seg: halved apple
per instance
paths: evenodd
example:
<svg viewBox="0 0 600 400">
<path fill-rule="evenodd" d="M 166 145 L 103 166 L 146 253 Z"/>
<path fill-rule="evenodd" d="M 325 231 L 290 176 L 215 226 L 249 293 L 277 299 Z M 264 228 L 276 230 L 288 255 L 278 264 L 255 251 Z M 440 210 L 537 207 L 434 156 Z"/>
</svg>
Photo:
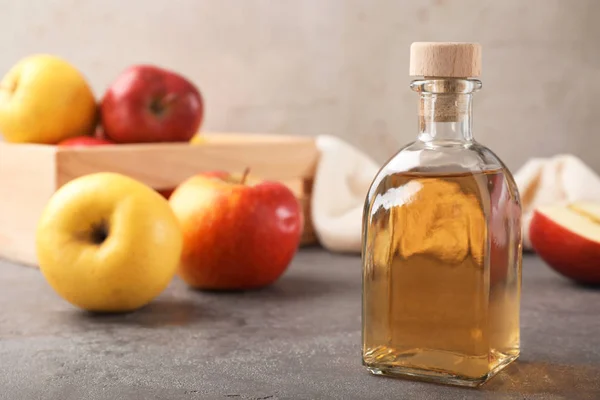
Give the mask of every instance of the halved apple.
<svg viewBox="0 0 600 400">
<path fill-rule="evenodd" d="M 590 284 L 600 284 L 600 203 L 592 202 L 579 202 L 568 205 L 539 207 L 534 212 L 529 229 L 530 240 L 533 248 L 540 257 L 553 269 L 564 276 L 581 283 Z"/>
</svg>

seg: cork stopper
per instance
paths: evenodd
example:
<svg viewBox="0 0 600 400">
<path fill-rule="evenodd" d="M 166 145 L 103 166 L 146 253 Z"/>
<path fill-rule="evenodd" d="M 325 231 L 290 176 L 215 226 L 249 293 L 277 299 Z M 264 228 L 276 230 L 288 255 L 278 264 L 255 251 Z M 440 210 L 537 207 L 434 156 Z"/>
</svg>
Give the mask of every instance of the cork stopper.
<svg viewBox="0 0 600 400">
<path fill-rule="evenodd" d="M 477 43 L 435 42 L 414 42 L 410 48 L 410 61 L 409 74 L 412 76 L 419 76 L 431 78 L 462 78 L 479 77 L 481 74 L 481 46 Z"/>
</svg>

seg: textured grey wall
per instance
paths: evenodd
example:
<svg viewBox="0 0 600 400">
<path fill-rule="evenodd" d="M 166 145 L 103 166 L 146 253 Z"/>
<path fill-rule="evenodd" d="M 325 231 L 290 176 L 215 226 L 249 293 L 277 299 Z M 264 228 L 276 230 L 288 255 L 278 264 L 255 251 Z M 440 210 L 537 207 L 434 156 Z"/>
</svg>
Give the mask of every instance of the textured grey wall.
<svg viewBox="0 0 600 400">
<path fill-rule="evenodd" d="M 600 143 L 595 117 L 600 114 L 600 46 L 600 2 L 593 0 L 422 1 L 316 0 L 159 0 L 103 1 L 53 0 L 18 1 L 2 0 L 0 72 L 4 72 L 21 57 L 34 52 L 51 52 L 67 58 L 85 72 L 99 96 L 107 85 L 122 69 L 132 63 L 151 62 L 179 70 L 196 80 L 207 100 L 206 130 L 296 133 L 306 135 L 331 134 L 348 140 L 381 162 L 415 135 L 417 97 L 408 87 L 408 54 L 411 41 L 479 41 L 483 46 L 484 90 L 475 97 L 475 137 L 492 148 L 515 170 L 529 157 L 572 152 L 600 171 L 600 157 L 595 156 Z"/>
</svg>

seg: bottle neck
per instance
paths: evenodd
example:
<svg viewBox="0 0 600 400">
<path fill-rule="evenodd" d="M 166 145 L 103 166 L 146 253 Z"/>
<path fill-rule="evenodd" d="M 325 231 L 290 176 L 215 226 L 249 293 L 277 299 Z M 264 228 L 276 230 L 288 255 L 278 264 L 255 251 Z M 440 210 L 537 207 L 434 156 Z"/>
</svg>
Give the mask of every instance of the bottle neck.
<svg viewBox="0 0 600 400">
<path fill-rule="evenodd" d="M 472 126 L 472 94 L 481 88 L 481 82 L 477 80 L 463 79 L 426 79 L 412 82 L 411 86 L 414 90 L 420 93 L 420 97 L 418 114 L 419 118 L 419 133 L 418 140 L 429 143 L 444 145 L 461 145 L 473 141 Z"/>
</svg>

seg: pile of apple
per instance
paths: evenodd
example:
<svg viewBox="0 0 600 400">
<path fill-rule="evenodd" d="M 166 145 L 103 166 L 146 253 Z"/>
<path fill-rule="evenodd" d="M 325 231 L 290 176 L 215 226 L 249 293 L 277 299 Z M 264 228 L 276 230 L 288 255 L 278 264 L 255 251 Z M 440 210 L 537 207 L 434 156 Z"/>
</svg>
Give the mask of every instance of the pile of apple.
<svg viewBox="0 0 600 400">
<path fill-rule="evenodd" d="M 299 245 L 303 224 L 302 210 L 294 194 L 282 183 L 265 181 L 252 185 L 245 184 L 246 177 L 231 176 L 223 172 L 203 173 L 191 177 L 178 186 L 169 200 L 139 181 L 117 173 L 101 172 L 78 177 L 59 188 L 50 199 L 43 212 L 37 228 L 35 245 L 40 269 L 53 289 L 70 303 L 88 311 L 103 312 L 133 311 L 147 304 L 162 292 L 176 274 L 192 288 L 215 290 L 242 290 L 263 288 L 275 282 L 286 271 Z"/>
<path fill-rule="evenodd" d="M 5 141 L 13 143 L 35 143 L 71 146 L 163 142 L 188 142 L 199 132 L 204 116 L 204 105 L 202 96 L 197 86 L 190 80 L 177 72 L 153 65 L 133 65 L 123 70 L 108 87 L 98 101 L 84 75 L 73 65 L 59 57 L 47 54 L 35 54 L 22 59 L 9 70 L 0 83 L 0 131 Z"/>
<path fill-rule="evenodd" d="M 248 170 L 238 176 L 218 171 L 193 175 L 177 186 L 171 196 L 165 196 L 134 178 L 111 172 L 98 172 L 77 178 L 60 187 L 48 201 L 38 222 L 35 243 L 39 267 L 51 287 L 64 299 L 82 309 L 98 312 L 133 311 L 149 303 L 165 289 L 176 275 L 193 288 L 216 290 L 239 290 L 260 288 L 274 283 L 287 269 L 299 246 L 304 223 L 302 209 L 294 193 L 281 182 L 260 181 L 252 184 L 247 181 Z M 24 59 L 9 71 L 0 84 L 0 130 L 6 141 L 14 143 L 39 143 L 69 146 L 194 141 L 203 119 L 203 102 L 199 91 L 191 82 L 180 75 L 154 66 L 140 65 L 129 67 L 117 78 L 98 102 L 80 72 L 65 61 L 51 55 L 36 55 Z"/>
</svg>

